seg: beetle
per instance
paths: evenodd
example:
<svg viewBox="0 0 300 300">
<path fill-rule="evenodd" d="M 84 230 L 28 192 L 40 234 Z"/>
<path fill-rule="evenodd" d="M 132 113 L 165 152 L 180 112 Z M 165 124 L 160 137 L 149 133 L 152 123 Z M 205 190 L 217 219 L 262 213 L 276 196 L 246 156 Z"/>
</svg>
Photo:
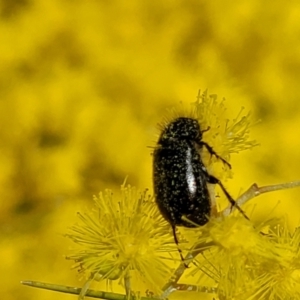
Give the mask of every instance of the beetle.
<svg viewBox="0 0 300 300">
<path fill-rule="evenodd" d="M 211 146 L 202 140 L 203 133 L 209 129 L 201 130 L 198 120 L 194 118 L 186 117 L 178 117 L 173 120 L 164 126 L 153 153 L 153 182 L 155 199 L 159 209 L 164 218 L 169 222 L 172 228 L 175 243 L 178 245 L 178 239 L 176 233 L 176 226 L 182 226 L 191 228 L 204 225 L 208 222 L 211 212 L 211 201 L 208 189 L 207 184 L 218 184 L 233 207 L 234 206 L 248 219 L 243 211 L 236 203 L 227 191 L 219 179 L 209 174 L 201 158 L 200 151 L 204 146 L 209 153 L 219 159 L 231 169 L 230 164 L 216 153 Z M 180 248 L 179 250 L 182 261 L 184 261 Z"/>
</svg>

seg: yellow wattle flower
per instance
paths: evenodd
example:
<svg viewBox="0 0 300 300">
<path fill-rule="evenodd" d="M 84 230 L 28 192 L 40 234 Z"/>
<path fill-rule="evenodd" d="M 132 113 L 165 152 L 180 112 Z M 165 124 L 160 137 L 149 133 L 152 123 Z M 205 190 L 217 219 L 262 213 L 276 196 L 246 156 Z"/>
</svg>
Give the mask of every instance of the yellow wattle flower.
<svg viewBox="0 0 300 300">
<path fill-rule="evenodd" d="M 75 261 L 74 267 L 79 269 L 80 272 L 86 274 L 89 278 L 91 275 L 97 279 L 119 280 L 122 284 L 124 279 L 133 276 L 146 283 L 153 292 L 160 293 L 162 286 L 165 282 L 172 274 L 172 268 L 166 262 L 171 259 L 170 252 L 175 252 L 177 255 L 177 248 L 170 233 L 170 226 L 161 216 L 152 198 L 145 192 L 142 193 L 131 187 L 122 185 L 121 189 L 121 193 L 120 197 L 113 194 L 111 190 L 107 190 L 98 197 L 94 197 L 95 205 L 92 211 L 84 214 L 78 214 L 80 222 L 70 228 L 69 232 L 66 236 L 70 238 L 77 244 L 77 248 L 71 256 L 70 254 L 67 258 Z M 137 286 L 132 286 L 132 290 L 137 290 Z"/>
</svg>

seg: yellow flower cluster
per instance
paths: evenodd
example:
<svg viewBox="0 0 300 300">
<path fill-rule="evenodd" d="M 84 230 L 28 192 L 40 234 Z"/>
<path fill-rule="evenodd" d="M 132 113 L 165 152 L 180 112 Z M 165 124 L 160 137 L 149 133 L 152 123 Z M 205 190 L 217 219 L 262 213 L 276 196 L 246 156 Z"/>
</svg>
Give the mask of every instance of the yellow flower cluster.
<svg viewBox="0 0 300 300">
<path fill-rule="evenodd" d="M 197 99 L 193 104 L 194 108 L 194 115 L 199 121 L 203 129 L 208 128 L 210 129 L 205 133 L 205 139 L 210 141 L 212 145 L 219 155 L 224 158 L 229 159 L 230 154 L 253 148 L 259 144 L 254 140 L 249 140 L 250 127 L 253 125 L 250 118 L 251 116 L 249 111 L 246 115 L 242 115 L 244 108 L 242 108 L 236 118 L 231 121 L 225 118 L 226 114 L 226 108 L 224 104 L 225 98 L 220 102 L 218 102 L 217 94 L 209 95 L 207 91 L 199 92 Z"/>
<path fill-rule="evenodd" d="M 291 235 L 286 228 L 286 224 L 276 219 L 272 219 L 267 222 L 256 227 L 249 221 L 240 216 L 232 215 L 221 219 L 211 219 L 209 223 L 202 229 L 202 235 L 198 242 L 198 247 L 202 247 L 207 243 L 213 244 L 208 250 L 194 249 L 202 255 L 197 257 L 197 263 L 198 269 L 191 272 L 192 276 L 198 274 L 200 284 L 206 275 L 211 278 L 215 283 L 214 287 L 216 288 L 219 299 L 239 299 L 243 300 L 266 299 L 300 299 L 300 284 L 299 280 L 300 268 L 300 256 L 299 252 L 300 234 L 299 228 Z"/>
<path fill-rule="evenodd" d="M 67 258 L 75 261 L 74 267 L 79 269 L 79 271 L 98 280 L 103 279 L 114 280 L 119 279 L 122 284 L 125 279 L 135 276 L 148 284 L 150 289 L 159 294 L 160 289 L 166 278 L 172 276 L 172 269 L 164 262 L 168 259 L 172 259 L 169 253 L 177 252 L 177 248 L 173 241 L 169 226 L 162 217 L 153 201 L 146 191 L 143 193 L 137 192 L 135 188 L 123 185 L 121 188 L 121 197 L 116 197 L 111 190 L 107 190 L 94 198 L 95 204 L 93 211 L 83 214 L 77 213 L 81 222 L 71 227 L 67 236 L 79 245 L 79 248 L 75 250 L 73 255 L 69 255 Z"/>
</svg>

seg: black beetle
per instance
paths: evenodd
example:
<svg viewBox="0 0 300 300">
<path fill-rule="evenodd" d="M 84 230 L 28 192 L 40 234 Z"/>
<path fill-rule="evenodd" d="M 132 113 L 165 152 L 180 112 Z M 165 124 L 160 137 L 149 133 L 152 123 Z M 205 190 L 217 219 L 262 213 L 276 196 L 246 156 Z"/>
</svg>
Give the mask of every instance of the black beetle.
<svg viewBox="0 0 300 300">
<path fill-rule="evenodd" d="M 222 158 L 206 143 L 202 139 L 202 133 L 208 129 L 201 131 L 199 123 L 197 119 L 186 117 L 178 117 L 166 125 L 161 133 L 156 147 L 153 153 L 153 175 L 154 193 L 157 205 L 164 218 L 171 224 L 175 242 L 178 246 L 178 240 L 176 234 L 176 226 L 194 227 L 203 225 L 208 222 L 211 212 L 211 200 L 208 190 L 207 183 L 219 185 L 232 205 L 234 206 L 247 218 L 245 214 L 236 204 L 234 200 L 226 190 L 220 180 L 209 174 L 201 159 L 200 151 L 204 146 L 210 154 L 215 156 L 226 164 L 231 168 L 230 164 Z M 183 258 L 179 249 L 182 260 Z"/>
</svg>

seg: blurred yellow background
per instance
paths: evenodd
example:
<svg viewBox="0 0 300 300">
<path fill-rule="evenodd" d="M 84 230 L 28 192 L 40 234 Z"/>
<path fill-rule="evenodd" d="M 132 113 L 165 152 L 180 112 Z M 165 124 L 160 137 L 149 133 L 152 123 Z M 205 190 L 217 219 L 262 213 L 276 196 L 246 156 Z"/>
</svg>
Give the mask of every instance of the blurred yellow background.
<svg viewBox="0 0 300 300">
<path fill-rule="evenodd" d="M 18 281 L 28 279 L 62 284 L 81 286 L 75 271 L 70 269 L 72 263 L 63 259 L 71 244 L 62 234 L 76 221 L 76 212 L 92 205 L 92 195 L 106 188 L 118 190 L 127 174 L 129 183 L 141 189 L 152 188 L 151 173 L 151 148 L 156 140 L 157 130 L 156 124 L 162 120 L 168 107 L 176 106 L 181 101 L 188 104 L 195 101 L 199 88 L 226 98 L 228 118 L 234 118 L 243 106 L 252 112 L 253 121 L 261 119 L 261 123 L 253 127 L 252 136 L 261 144 L 252 150 L 232 156 L 234 178 L 224 183 L 234 197 L 255 182 L 261 185 L 277 183 L 300 179 L 299 129 L 300 125 L 300 2 L 246 0 L 226 2 L 220 0 L 212 1 L 186 0 L 146 1 L 14 0 L 1 0 L 0 5 L 0 201 L 0 275 L 1 299 L 73 299 L 77 297 L 21 286 Z M 291 227 L 299 224 L 299 188 L 262 196 L 256 199 L 252 220 L 268 218 L 271 213 L 287 216 Z"/>
</svg>

